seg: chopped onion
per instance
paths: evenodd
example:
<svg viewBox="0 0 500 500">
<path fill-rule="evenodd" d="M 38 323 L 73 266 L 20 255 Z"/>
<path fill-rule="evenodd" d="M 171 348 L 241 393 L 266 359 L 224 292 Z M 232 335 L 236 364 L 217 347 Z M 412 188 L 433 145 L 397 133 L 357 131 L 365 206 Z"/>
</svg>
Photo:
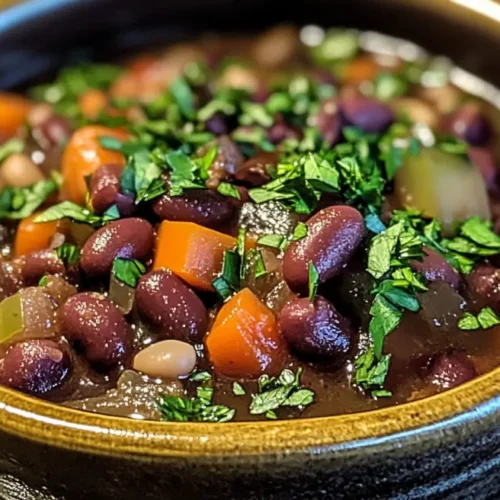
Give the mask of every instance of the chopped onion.
<svg viewBox="0 0 500 500">
<path fill-rule="evenodd" d="M 425 216 L 439 219 L 442 223 L 444 232 L 450 235 L 457 223 L 473 216 L 478 216 L 485 220 L 491 217 L 486 187 L 479 169 L 464 157 L 444 152 L 436 148 L 421 149 L 419 156 L 409 156 L 396 176 L 395 187 L 397 198 L 401 206 L 414 208 L 422 211 Z"/>
<path fill-rule="evenodd" d="M 135 289 L 126 285 L 118 280 L 113 274 L 110 279 L 109 294 L 109 298 L 118 308 L 123 314 L 127 314 L 131 311 L 134 304 L 135 298 Z"/>
<path fill-rule="evenodd" d="M 22 299 L 20 293 L 16 293 L 16 294 L 6 298 L 0 303 L 0 342 L 2 343 L 6 342 L 19 333 L 23 331 L 24 327 L 24 319 L 22 303 Z"/>
</svg>

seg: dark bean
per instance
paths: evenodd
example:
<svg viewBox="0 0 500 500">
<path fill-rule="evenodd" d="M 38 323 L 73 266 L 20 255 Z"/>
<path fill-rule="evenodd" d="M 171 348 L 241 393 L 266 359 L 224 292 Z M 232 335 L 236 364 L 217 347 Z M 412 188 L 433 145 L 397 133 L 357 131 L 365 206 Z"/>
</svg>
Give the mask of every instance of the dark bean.
<svg viewBox="0 0 500 500">
<path fill-rule="evenodd" d="M 387 129 L 394 121 L 394 115 L 390 108 L 383 104 L 373 99 L 359 96 L 343 99 L 340 105 L 342 114 L 348 125 L 360 127 L 365 133 L 380 133 Z"/>
<path fill-rule="evenodd" d="M 275 153 L 263 152 L 252 157 L 239 166 L 234 179 L 251 186 L 260 186 L 271 180 L 271 176 L 268 169 L 276 166 L 279 159 L 279 156 Z"/>
<path fill-rule="evenodd" d="M 42 250 L 33 252 L 27 255 L 22 269 L 22 276 L 26 285 L 37 285 L 40 279 L 45 275 L 54 275 L 63 274 L 65 270 L 64 264 L 54 250 Z"/>
<path fill-rule="evenodd" d="M 468 356 L 461 352 L 457 351 L 442 353 L 433 358 L 429 367 L 429 378 L 431 383 L 443 390 L 450 389 L 466 382 L 477 376 L 477 372 L 474 363 Z"/>
<path fill-rule="evenodd" d="M 218 136 L 221 136 L 228 133 L 228 127 L 226 121 L 224 117 L 221 113 L 216 113 L 207 120 L 205 126 L 206 130 Z"/>
<path fill-rule="evenodd" d="M 6 261 L 0 262 L 0 301 L 16 293 L 23 285 L 22 270 L 24 263 L 24 259 L 20 258 L 16 258 L 11 261 Z"/>
<path fill-rule="evenodd" d="M 410 263 L 413 270 L 422 275 L 430 282 L 437 281 L 443 281 L 449 284 L 453 289 L 458 290 L 460 282 L 459 274 L 455 270 L 442 255 L 427 247 L 425 249 L 425 255 L 422 261 L 414 260 Z"/>
<path fill-rule="evenodd" d="M 34 339 L 15 344 L 7 350 L 5 356 L 0 362 L 0 384 L 29 394 L 38 395 L 47 393 L 61 385 L 68 375 L 70 367 L 69 355 L 56 343 L 50 340 L 40 339 Z"/>
<path fill-rule="evenodd" d="M 216 228 L 226 223 L 233 217 L 235 208 L 229 199 L 211 190 L 202 190 L 192 189 L 187 191 L 181 196 L 171 196 L 166 193 L 153 202 L 153 209 L 156 215 L 164 220 L 192 222 L 207 227 Z"/>
<path fill-rule="evenodd" d="M 70 341 L 75 343 L 77 347 L 81 348 L 86 359 L 91 363 L 104 366 L 112 366 L 126 359 L 131 353 L 132 344 L 129 326 L 117 308 L 108 300 L 96 293 L 90 292 L 76 294 L 69 298 L 60 309 L 61 333 Z"/>
<path fill-rule="evenodd" d="M 360 212 L 349 206 L 331 206 L 320 211 L 307 221 L 308 232 L 305 237 L 290 244 L 284 256 L 283 263 L 283 275 L 290 288 L 294 291 L 303 293 L 307 292 L 309 279 L 308 275 L 309 263 L 312 262 L 319 274 L 321 284 L 336 275 L 349 261 L 364 236 L 364 221 Z"/>
<path fill-rule="evenodd" d="M 333 305 L 321 296 L 317 296 L 312 303 L 308 298 L 294 299 L 287 304 L 281 312 L 279 322 L 282 335 L 289 344 L 293 350 L 305 355 L 320 358 L 329 358 L 343 356 L 349 352 L 352 345 L 353 331 L 349 321 L 339 314 Z"/>
<path fill-rule="evenodd" d="M 468 151 L 468 155 L 472 163 L 474 163 L 479 169 L 485 182 L 487 188 L 490 193 L 498 195 L 500 190 L 499 181 L 499 174 L 494 156 L 493 155 L 492 151 L 486 148 L 470 147 Z"/>
<path fill-rule="evenodd" d="M 116 205 L 118 209 L 120 216 L 125 217 L 130 217 L 135 213 L 137 206 L 135 203 L 134 198 L 130 195 L 124 194 L 119 192 L 116 197 Z"/>
<path fill-rule="evenodd" d="M 490 123 L 482 113 L 479 107 L 473 103 L 467 103 L 460 108 L 451 116 L 446 119 L 443 126 L 444 130 L 464 140 L 473 146 L 484 146 L 490 139 L 492 135 L 492 131 Z"/>
<path fill-rule="evenodd" d="M 238 166 L 244 161 L 244 157 L 235 143 L 227 136 L 222 136 L 217 139 L 218 155 L 214 162 L 213 168 L 223 168 L 226 173 L 230 175 L 234 175 Z"/>
<path fill-rule="evenodd" d="M 268 131 L 267 136 L 270 142 L 274 144 L 278 144 L 287 139 L 295 139 L 300 140 L 302 137 L 302 132 L 288 124 L 282 117 L 277 117 L 275 122 Z"/>
<path fill-rule="evenodd" d="M 496 310 L 500 312 L 500 269 L 490 265 L 480 264 L 467 276 L 467 282 L 472 292 L 483 299 L 487 299 Z"/>
<path fill-rule="evenodd" d="M 185 283 L 169 270 L 156 270 L 145 274 L 140 280 L 136 292 L 136 300 L 139 311 L 152 323 L 160 327 L 165 338 L 171 338 L 193 343 L 202 339 L 207 330 L 208 322 L 207 310 L 202 302 L 198 297 Z"/>
<path fill-rule="evenodd" d="M 265 103 L 268 99 L 270 95 L 270 92 L 266 87 L 262 86 L 256 90 L 252 97 L 252 101 L 258 103 Z"/>
<path fill-rule="evenodd" d="M 115 221 L 110 223 L 93 233 L 83 246 L 80 267 L 90 276 L 100 276 L 110 273 L 114 259 L 118 257 L 131 259 L 146 260 L 154 245 L 154 233 L 152 225 L 141 218 L 129 218 Z"/>
<path fill-rule="evenodd" d="M 338 104 L 335 98 L 324 100 L 321 104 L 318 114 L 316 118 L 317 122 L 317 126 L 320 132 L 322 138 L 330 147 L 336 144 L 340 140 L 343 123 Z"/>
<path fill-rule="evenodd" d="M 96 213 L 101 214 L 107 210 L 111 206 L 116 203 L 117 197 L 120 190 L 120 179 L 123 168 L 121 165 L 115 164 L 101 165 L 92 176 L 90 184 L 90 189 L 91 203 Z"/>
</svg>

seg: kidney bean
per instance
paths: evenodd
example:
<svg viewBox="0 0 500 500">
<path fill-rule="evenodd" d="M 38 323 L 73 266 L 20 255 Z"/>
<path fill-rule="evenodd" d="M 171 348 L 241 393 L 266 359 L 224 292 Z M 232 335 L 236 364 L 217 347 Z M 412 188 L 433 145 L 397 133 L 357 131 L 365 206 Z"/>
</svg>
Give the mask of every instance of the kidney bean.
<svg viewBox="0 0 500 500">
<path fill-rule="evenodd" d="M 217 139 L 218 153 L 209 171 L 209 178 L 206 182 L 207 187 L 214 189 L 216 189 L 221 181 L 231 178 L 236 172 L 239 165 L 244 161 L 244 157 L 235 143 L 227 136 L 223 135 Z"/>
<path fill-rule="evenodd" d="M 44 179 L 43 175 L 39 168 L 35 165 L 27 155 L 19 153 L 9 155 L 7 159 L 3 161 L 0 167 L 0 176 L 7 186 L 20 187 L 24 187 L 29 186 Z"/>
<path fill-rule="evenodd" d="M 207 330 L 208 324 L 208 315 L 205 306 L 195 293 L 179 278 L 169 270 L 156 270 L 145 274 L 140 280 L 136 290 L 136 301 L 139 311 L 152 323 L 161 328 L 162 334 L 166 337 L 191 342 L 200 341 Z"/>
<path fill-rule="evenodd" d="M 120 188 L 120 178 L 123 170 L 123 166 L 117 164 L 101 165 L 92 176 L 90 184 L 90 194 L 92 207 L 96 213 L 101 214 L 107 210 L 111 206 L 116 203 Z"/>
<path fill-rule="evenodd" d="M 50 340 L 35 339 L 15 344 L 7 350 L 5 356 L 0 362 L 0 384 L 33 395 L 39 395 L 47 393 L 61 385 L 69 374 L 70 362 L 68 354 L 56 343 Z"/>
<path fill-rule="evenodd" d="M 205 124 L 206 130 L 218 136 L 224 135 L 228 133 L 228 127 L 224 116 L 220 113 L 216 113 L 208 119 Z"/>
<path fill-rule="evenodd" d="M 320 211 L 307 221 L 308 232 L 305 237 L 290 244 L 284 256 L 283 263 L 283 276 L 290 288 L 294 291 L 303 293 L 307 291 L 309 278 L 308 274 L 309 262 L 313 263 L 319 273 L 320 283 L 323 283 L 336 275 L 348 262 L 364 236 L 364 223 L 363 218 L 359 211 L 349 206 L 331 206 Z"/>
<path fill-rule="evenodd" d="M 83 246 L 80 267 L 90 276 L 100 276 L 110 273 L 114 259 L 118 257 L 125 258 L 143 260 L 147 259 L 153 247 L 154 241 L 154 231 L 150 223 L 141 218 L 128 218 L 112 222 L 93 233 Z"/>
<path fill-rule="evenodd" d="M 365 133 L 380 133 L 387 129 L 394 121 L 394 115 L 391 109 L 387 106 L 373 99 L 359 96 L 343 99 L 340 104 L 341 111 L 344 118 L 349 125 L 360 127 Z"/>
<path fill-rule="evenodd" d="M 353 330 L 348 320 L 339 314 L 333 305 L 321 296 L 317 296 L 313 303 L 307 298 L 294 299 L 286 304 L 280 314 L 279 323 L 282 334 L 293 350 L 305 355 L 321 358 L 329 358 L 342 356 L 348 353 L 352 346 Z"/>
<path fill-rule="evenodd" d="M 440 354 L 433 358 L 429 367 L 429 378 L 431 383 L 443 390 L 451 389 L 472 379 L 477 376 L 477 371 L 473 362 L 468 356 L 458 351 L 451 351 Z"/>
<path fill-rule="evenodd" d="M 422 261 L 414 260 L 410 263 L 413 270 L 422 275 L 429 281 L 443 281 L 449 284 L 454 290 L 458 290 L 460 282 L 460 277 L 456 271 L 447 261 L 444 257 L 430 248 L 426 247 L 424 250 L 426 255 L 424 256 Z"/>
<path fill-rule="evenodd" d="M 136 355 L 133 362 L 133 369 L 142 372 L 149 376 L 173 379 L 187 375 L 192 372 L 196 365 L 197 357 L 194 347 L 187 343 L 171 339 L 156 343 L 145 348 Z"/>
<path fill-rule="evenodd" d="M 86 359 L 91 363 L 109 367 L 125 360 L 130 354 L 132 345 L 129 326 L 117 308 L 108 300 L 96 293 L 90 292 L 85 292 L 74 295 L 68 299 L 60 309 L 61 333 L 69 340 L 81 348 Z"/>
<path fill-rule="evenodd" d="M 470 147 L 468 153 L 470 159 L 479 169 L 485 182 L 487 188 L 490 193 L 498 195 L 500 190 L 498 181 L 499 179 L 498 171 L 495 159 L 491 150 L 486 148 Z"/>
<path fill-rule="evenodd" d="M 473 292 L 483 299 L 487 299 L 496 310 L 500 312 L 500 269 L 497 268 L 490 265 L 480 264 L 467 276 L 467 281 L 470 288 Z"/>
<path fill-rule="evenodd" d="M 0 262 L 0 301 L 7 297 L 12 295 L 18 291 L 23 286 L 22 271 L 24 260 L 18 258 L 11 261 L 6 261 Z"/>
<path fill-rule="evenodd" d="M 39 127 L 33 130 L 33 134 L 36 139 L 40 139 L 41 145 L 51 147 L 62 145 L 71 135 L 73 129 L 71 123 L 63 117 L 59 116 L 51 116 L 42 122 Z"/>
<path fill-rule="evenodd" d="M 278 116 L 274 124 L 269 128 L 267 135 L 268 139 L 274 144 L 278 144 L 287 139 L 296 139 L 298 140 L 302 138 L 302 132 L 299 130 L 291 126 L 280 116 Z"/>
<path fill-rule="evenodd" d="M 120 193 L 118 193 L 115 202 L 121 217 L 128 217 L 132 216 L 135 212 L 137 207 L 135 203 L 134 199 L 131 195 Z"/>
<path fill-rule="evenodd" d="M 63 274 L 65 270 L 64 264 L 54 250 L 42 250 L 33 252 L 27 255 L 22 270 L 22 276 L 26 285 L 36 285 L 44 275 L 52 275 Z"/>
<path fill-rule="evenodd" d="M 153 210 L 157 216 L 164 220 L 177 221 L 193 222 L 206 227 L 216 228 L 226 223 L 233 217 L 235 208 L 229 199 L 211 190 L 202 190 L 192 189 L 187 191 L 181 196 L 177 196 L 173 197 L 168 194 L 163 195 L 153 202 Z"/>
<path fill-rule="evenodd" d="M 474 103 L 468 103 L 459 108 L 456 112 L 449 117 L 445 119 L 443 126 L 444 130 L 464 140 L 473 146 L 484 146 L 490 140 L 492 133 L 491 125 L 487 119 L 482 113 L 479 107 Z"/>
<path fill-rule="evenodd" d="M 330 147 L 336 144 L 340 140 L 343 123 L 342 117 L 340 113 L 339 106 L 335 98 L 331 98 L 325 100 L 322 102 L 316 119 L 318 128 L 322 138 Z"/>
<path fill-rule="evenodd" d="M 269 173 L 269 167 L 276 167 L 279 157 L 276 153 L 268 152 L 263 152 L 252 157 L 239 166 L 235 175 L 235 180 L 251 186 L 260 186 L 271 180 L 271 177 Z"/>
</svg>

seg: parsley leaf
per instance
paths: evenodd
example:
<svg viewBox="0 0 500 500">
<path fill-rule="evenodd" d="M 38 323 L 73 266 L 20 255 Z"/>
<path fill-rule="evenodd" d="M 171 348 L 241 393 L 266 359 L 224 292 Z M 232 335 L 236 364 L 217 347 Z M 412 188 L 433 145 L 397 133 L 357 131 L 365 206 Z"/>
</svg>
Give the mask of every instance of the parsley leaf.
<svg viewBox="0 0 500 500">
<path fill-rule="evenodd" d="M 308 232 L 308 228 L 307 224 L 300 222 L 299 222 L 295 228 L 292 237 L 292 241 L 297 241 L 307 236 Z"/>
<path fill-rule="evenodd" d="M 266 246 L 271 248 L 282 249 L 286 248 L 287 242 L 285 235 L 275 234 L 270 234 L 262 236 L 257 239 L 257 244 L 262 246 Z"/>
<path fill-rule="evenodd" d="M 80 249 L 75 245 L 68 243 L 64 243 L 55 249 L 57 256 L 65 263 L 70 266 L 74 266 L 79 262 L 81 254 Z"/>
<path fill-rule="evenodd" d="M 308 266 L 309 284 L 309 299 L 312 303 L 316 295 L 319 284 L 320 277 L 318 272 L 312 261 L 310 261 Z"/>
<path fill-rule="evenodd" d="M 189 376 L 189 380 L 197 382 L 206 382 L 211 380 L 212 376 L 209 372 L 205 371 L 196 371 Z"/>
<path fill-rule="evenodd" d="M 238 199 L 240 199 L 240 194 L 236 186 L 232 184 L 225 182 L 221 182 L 218 187 L 217 190 L 219 193 L 227 197 L 232 197 Z"/>
<path fill-rule="evenodd" d="M 89 210 L 75 203 L 68 201 L 64 201 L 47 209 L 37 217 L 34 222 L 37 223 L 47 222 L 59 220 L 66 218 L 78 222 L 89 224 L 98 227 L 111 220 L 113 220 L 117 217 L 109 215 L 104 215 L 101 217 L 96 215 Z"/>
<path fill-rule="evenodd" d="M 462 318 L 458 321 L 458 327 L 463 330 L 468 330 L 487 329 L 500 324 L 500 319 L 496 313 L 493 309 L 489 307 L 485 307 L 475 316 L 467 311 Z"/>
<path fill-rule="evenodd" d="M 233 394 L 237 396 L 241 396 L 246 394 L 246 392 L 242 385 L 239 383 L 235 381 L 234 383 L 233 381 L 232 390 Z"/>
<path fill-rule="evenodd" d="M 177 150 L 166 154 L 166 160 L 171 169 L 170 184 L 170 195 L 175 196 L 182 195 L 184 190 L 184 189 L 195 188 L 203 188 L 203 185 L 195 182 L 195 173 L 197 166 L 193 160 L 181 150 Z"/>
<path fill-rule="evenodd" d="M 241 264 L 242 259 L 237 251 L 225 250 L 223 259 L 222 274 L 212 282 L 212 284 L 220 298 L 224 301 L 228 299 L 232 295 L 239 290 L 240 286 Z"/>
<path fill-rule="evenodd" d="M 380 278 L 389 271 L 391 264 L 392 256 L 398 243 L 403 227 L 403 223 L 397 223 L 381 233 L 374 237 L 371 243 L 368 258 L 368 272 L 376 279 Z"/>
<path fill-rule="evenodd" d="M 390 360 L 390 354 L 384 355 L 377 360 L 373 347 L 370 348 L 355 360 L 355 383 L 366 390 L 383 387 L 388 372 Z"/>
<path fill-rule="evenodd" d="M 262 254 L 263 253 L 259 251 L 255 253 L 254 266 L 254 275 L 255 279 L 257 279 L 267 275 L 267 271 L 264 260 Z"/>
<path fill-rule="evenodd" d="M 194 105 L 194 97 L 190 87 L 184 78 L 177 78 L 172 84 L 170 90 L 172 94 L 174 100 L 179 107 L 181 111 L 185 116 L 187 118 L 191 120 L 196 117 L 196 111 Z"/>
<path fill-rule="evenodd" d="M 142 275 L 146 272 L 146 268 L 143 263 L 137 260 L 133 259 L 116 258 L 113 262 L 112 273 L 119 281 L 134 289 Z"/>
</svg>

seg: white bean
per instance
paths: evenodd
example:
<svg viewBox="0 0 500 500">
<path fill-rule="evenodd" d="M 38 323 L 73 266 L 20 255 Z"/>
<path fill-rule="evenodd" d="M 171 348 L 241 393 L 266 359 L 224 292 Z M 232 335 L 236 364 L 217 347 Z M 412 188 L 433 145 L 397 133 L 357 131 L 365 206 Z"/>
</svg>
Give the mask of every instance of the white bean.
<svg viewBox="0 0 500 500">
<path fill-rule="evenodd" d="M 176 340 L 171 339 L 159 342 L 145 348 L 136 355 L 133 362 L 133 366 L 134 370 L 142 372 L 149 376 L 173 379 L 188 375 L 195 367 L 197 358 L 195 349 L 190 344 Z"/>
<path fill-rule="evenodd" d="M 0 166 L 0 175 L 5 183 L 6 185 L 16 187 L 26 187 L 44 179 L 44 177 L 40 170 L 30 159 L 26 154 L 16 153 L 9 156 Z"/>
</svg>

